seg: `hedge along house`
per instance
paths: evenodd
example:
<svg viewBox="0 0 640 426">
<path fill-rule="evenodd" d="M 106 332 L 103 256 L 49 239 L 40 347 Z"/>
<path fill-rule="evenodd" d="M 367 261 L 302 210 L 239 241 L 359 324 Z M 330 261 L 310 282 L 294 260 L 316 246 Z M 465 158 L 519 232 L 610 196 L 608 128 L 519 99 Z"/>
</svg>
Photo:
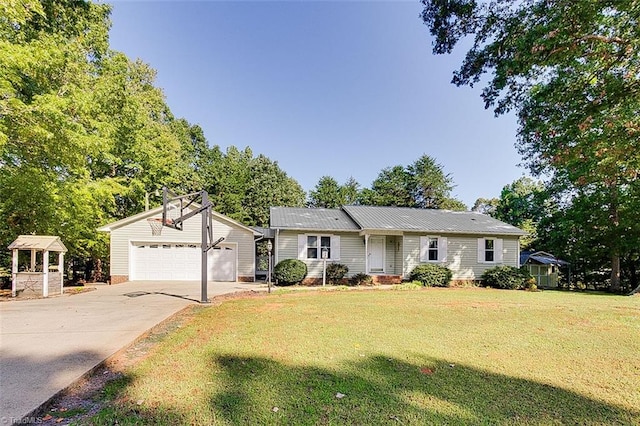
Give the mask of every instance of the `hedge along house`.
<svg viewBox="0 0 640 426">
<path fill-rule="evenodd" d="M 16 297 L 18 293 L 47 297 L 51 294 L 62 294 L 64 286 L 64 254 L 68 251 L 58 236 L 21 235 L 9 245 L 8 249 L 12 251 L 12 296 Z M 20 259 L 20 252 L 26 252 L 30 254 L 29 261 L 21 264 Z M 52 256 L 57 258 L 52 260 Z"/>
<path fill-rule="evenodd" d="M 370 274 L 378 283 L 397 283 L 408 278 L 412 270 L 418 265 L 424 263 L 440 264 L 452 270 L 454 282 L 477 281 L 485 270 L 500 265 L 519 267 L 519 238 L 526 233 L 520 229 L 480 213 L 392 207 L 360 206 L 344 206 L 340 209 L 327 209 L 272 207 L 270 213 L 270 224 L 275 233 L 275 264 L 284 259 L 301 259 L 308 267 L 307 283 L 319 282 L 322 277 L 322 252 L 326 253 L 327 261 L 345 264 L 349 269 L 348 277 L 360 273 Z"/>
<path fill-rule="evenodd" d="M 97 230 L 110 233 L 110 265 L 111 285 L 127 281 L 144 280 L 166 281 L 170 280 L 197 281 L 201 279 L 201 215 L 197 214 L 184 222 L 184 229 L 180 231 L 163 226 L 161 235 L 152 235 L 149 220 L 162 220 L 162 206 L 152 209 L 103 226 Z M 241 282 L 253 282 L 255 278 L 255 239 L 261 236 L 260 233 L 222 214 L 212 212 L 212 219 L 214 240 L 224 236 L 223 241 L 208 252 L 208 281 Z"/>
<path fill-rule="evenodd" d="M 570 282 L 570 263 L 566 261 L 557 258 L 549 253 L 541 251 L 523 251 L 520 255 L 520 259 L 521 265 L 525 266 L 531 275 L 536 281 L 536 285 L 541 288 L 557 288 L 559 285 L 559 280 L 561 269 L 566 267 L 567 278 Z"/>
</svg>

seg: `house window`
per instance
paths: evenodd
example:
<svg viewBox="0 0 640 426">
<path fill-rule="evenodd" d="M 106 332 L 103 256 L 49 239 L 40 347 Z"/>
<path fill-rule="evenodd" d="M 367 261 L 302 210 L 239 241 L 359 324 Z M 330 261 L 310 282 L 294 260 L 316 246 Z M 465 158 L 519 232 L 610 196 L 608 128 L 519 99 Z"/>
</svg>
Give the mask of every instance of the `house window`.
<svg viewBox="0 0 640 426">
<path fill-rule="evenodd" d="M 491 237 L 489 238 L 478 238 L 478 257 L 477 259 L 478 263 L 492 263 L 501 264 L 504 260 L 503 239 Z M 511 260 L 515 262 L 515 259 Z"/>
<path fill-rule="evenodd" d="M 307 258 L 312 259 L 317 259 L 318 257 L 318 246 L 317 248 L 318 241 L 318 237 L 316 236 L 307 236 Z"/>
<path fill-rule="evenodd" d="M 306 253 L 308 259 L 331 259 L 331 236 L 307 236 L 307 246 Z"/>
<path fill-rule="evenodd" d="M 438 261 L 438 238 L 429 237 L 428 240 L 428 260 L 431 261 Z"/>
<path fill-rule="evenodd" d="M 447 261 L 447 238 L 438 236 L 420 236 L 420 262 L 427 262 L 442 263 Z"/>
<path fill-rule="evenodd" d="M 340 236 L 334 235 L 304 234 L 298 234 L 298 259 L 302 260 L 313 259 L 319 260 L 324 259 L 335 261 L 340 259 Z"/>
<path fill-rule="evenodd" d="M 495 256 L 494 240 L 492 239 L 485 239 L 484 258 L 485 262 L 494 262 Z"/>
</svg>

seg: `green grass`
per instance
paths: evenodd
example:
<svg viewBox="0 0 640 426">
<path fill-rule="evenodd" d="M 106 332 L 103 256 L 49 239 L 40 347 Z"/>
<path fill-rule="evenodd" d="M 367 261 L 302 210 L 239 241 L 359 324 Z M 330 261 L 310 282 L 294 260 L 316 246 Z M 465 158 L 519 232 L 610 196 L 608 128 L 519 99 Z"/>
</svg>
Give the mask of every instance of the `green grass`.
<svg viewBox="0 0 640 426">
<path fill-rule="evenodd" d="M 308 425 L 323 424 L 535 424 L 640 424 L 640 298 L 560 292 L 530 292 L 483 289 L 426 289 L 411 291 L 290 292 L 262 297 L 227 301 L 221 305 L 195 311 L 193 320 L 164 338 L 147 359 L 128 371 L 125 377 L 107 390 L 113 401 L 92 421 L 96 424 L 292 424 Z"/>
</svg>

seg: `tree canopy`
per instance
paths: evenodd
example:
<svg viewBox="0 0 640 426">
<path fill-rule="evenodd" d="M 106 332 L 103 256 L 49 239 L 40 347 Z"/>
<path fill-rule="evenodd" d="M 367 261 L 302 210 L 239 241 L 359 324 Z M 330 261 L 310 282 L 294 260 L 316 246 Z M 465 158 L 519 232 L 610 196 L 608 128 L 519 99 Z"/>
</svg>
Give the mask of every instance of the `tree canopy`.
<svg viewBox="0 0 640 426">
<path fill-rule="evenodd" d="M 472 35 L 473 41 L 459 70 L 454 73 L 452 82 L 457 85 L 472 85 L 486 82 L 482 95 L 486 108 L 493 108 L 497 116 L 515 110 L 519 121 L 518 148 L 534 176 L 548 177 L 549 184 L 558 202 L 570 207 L 574 213 L 586 209 L 582 214 L 589 215 L 594 209 L 607 212 L 598 217 L 598 222 L 584 228 L 579 235 L 586 240 L 596 238 L 610 259 L 608 268 L 600 264 L 599 269 L 610 269 L 610 286 L 613 291 L 620 291 L 620 259 L 634 257 L 627 247 L 637 246 L 640 239 L 626 224 L 638 222 L 638 176 L 640 172 L 640 34 L 640 5 L 637 1 L 499 0 L 480 2 L 473 0 L 423 0 L 422 18 L 434 37 L 434 54 L 450 53 L 460 40 Z M 598 204 L 588 207 L 582 203 L 586 198 Z"/>
<path fill-rule="evenodd" d="M 467 208 L 463 203 L 451 197 L 451 192 L 454 187 L 453 180 L 450 174 L 445 174 L 442 165 L 438 164 L 434 158 L 424 154 L 407 167 L 399 165 L 383 169 L 373 182 L 370 189 L 366 189 L 361 192 L 360 203 L 371 205 L 439 209 L 466 210 Z"/>
<path fill-rule="evenodd" d="M 148 65 L 109 48 L 110 6 L 86 1 L 63 2 L 52 0 L 16 0 L 0 6 L 0 243 L 6 247 L 17 235 L 33 233 L 61 235 L 70 252 L 69 259 L 106 258 L 108 236 L 97 232 L 99 226 L 144 210 L 146 196 L 165 185 L 180 193 L 208 189 L 216 209 L 249 225 L 267 225 L 269 205 L 304 205 L 304 193 L 299 184 L 285 174 L 276 163 L 261 155 L 254 157 L 250 150 L 241 151 L 231 146 L 224 154 L 217 145 L 210 148 L 200 127 L 173 116 L 161 90 L 155 86 L 155 71 Z M 151 203 L 156 206 L 161 200 L 151 195 Z M 0 263 L 9 263 L 4 251 Z"/>
</svg>

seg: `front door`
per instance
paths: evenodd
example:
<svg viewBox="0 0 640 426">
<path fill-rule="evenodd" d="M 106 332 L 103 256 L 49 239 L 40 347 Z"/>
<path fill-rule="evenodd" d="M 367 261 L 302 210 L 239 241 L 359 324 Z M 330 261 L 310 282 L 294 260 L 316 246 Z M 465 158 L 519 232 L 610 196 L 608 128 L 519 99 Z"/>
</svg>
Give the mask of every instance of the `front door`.
<svg viewBox="0 0 640 426">
<path fill-rule="evenodd" d="M 384 273 L 384 258 L 385 236 L 377 236 L 375 237 L 370 237 L 368 242 L 369 254 L 368 252 L 369 260 L 369 272 L 374 273 Z"/>
</svg>

